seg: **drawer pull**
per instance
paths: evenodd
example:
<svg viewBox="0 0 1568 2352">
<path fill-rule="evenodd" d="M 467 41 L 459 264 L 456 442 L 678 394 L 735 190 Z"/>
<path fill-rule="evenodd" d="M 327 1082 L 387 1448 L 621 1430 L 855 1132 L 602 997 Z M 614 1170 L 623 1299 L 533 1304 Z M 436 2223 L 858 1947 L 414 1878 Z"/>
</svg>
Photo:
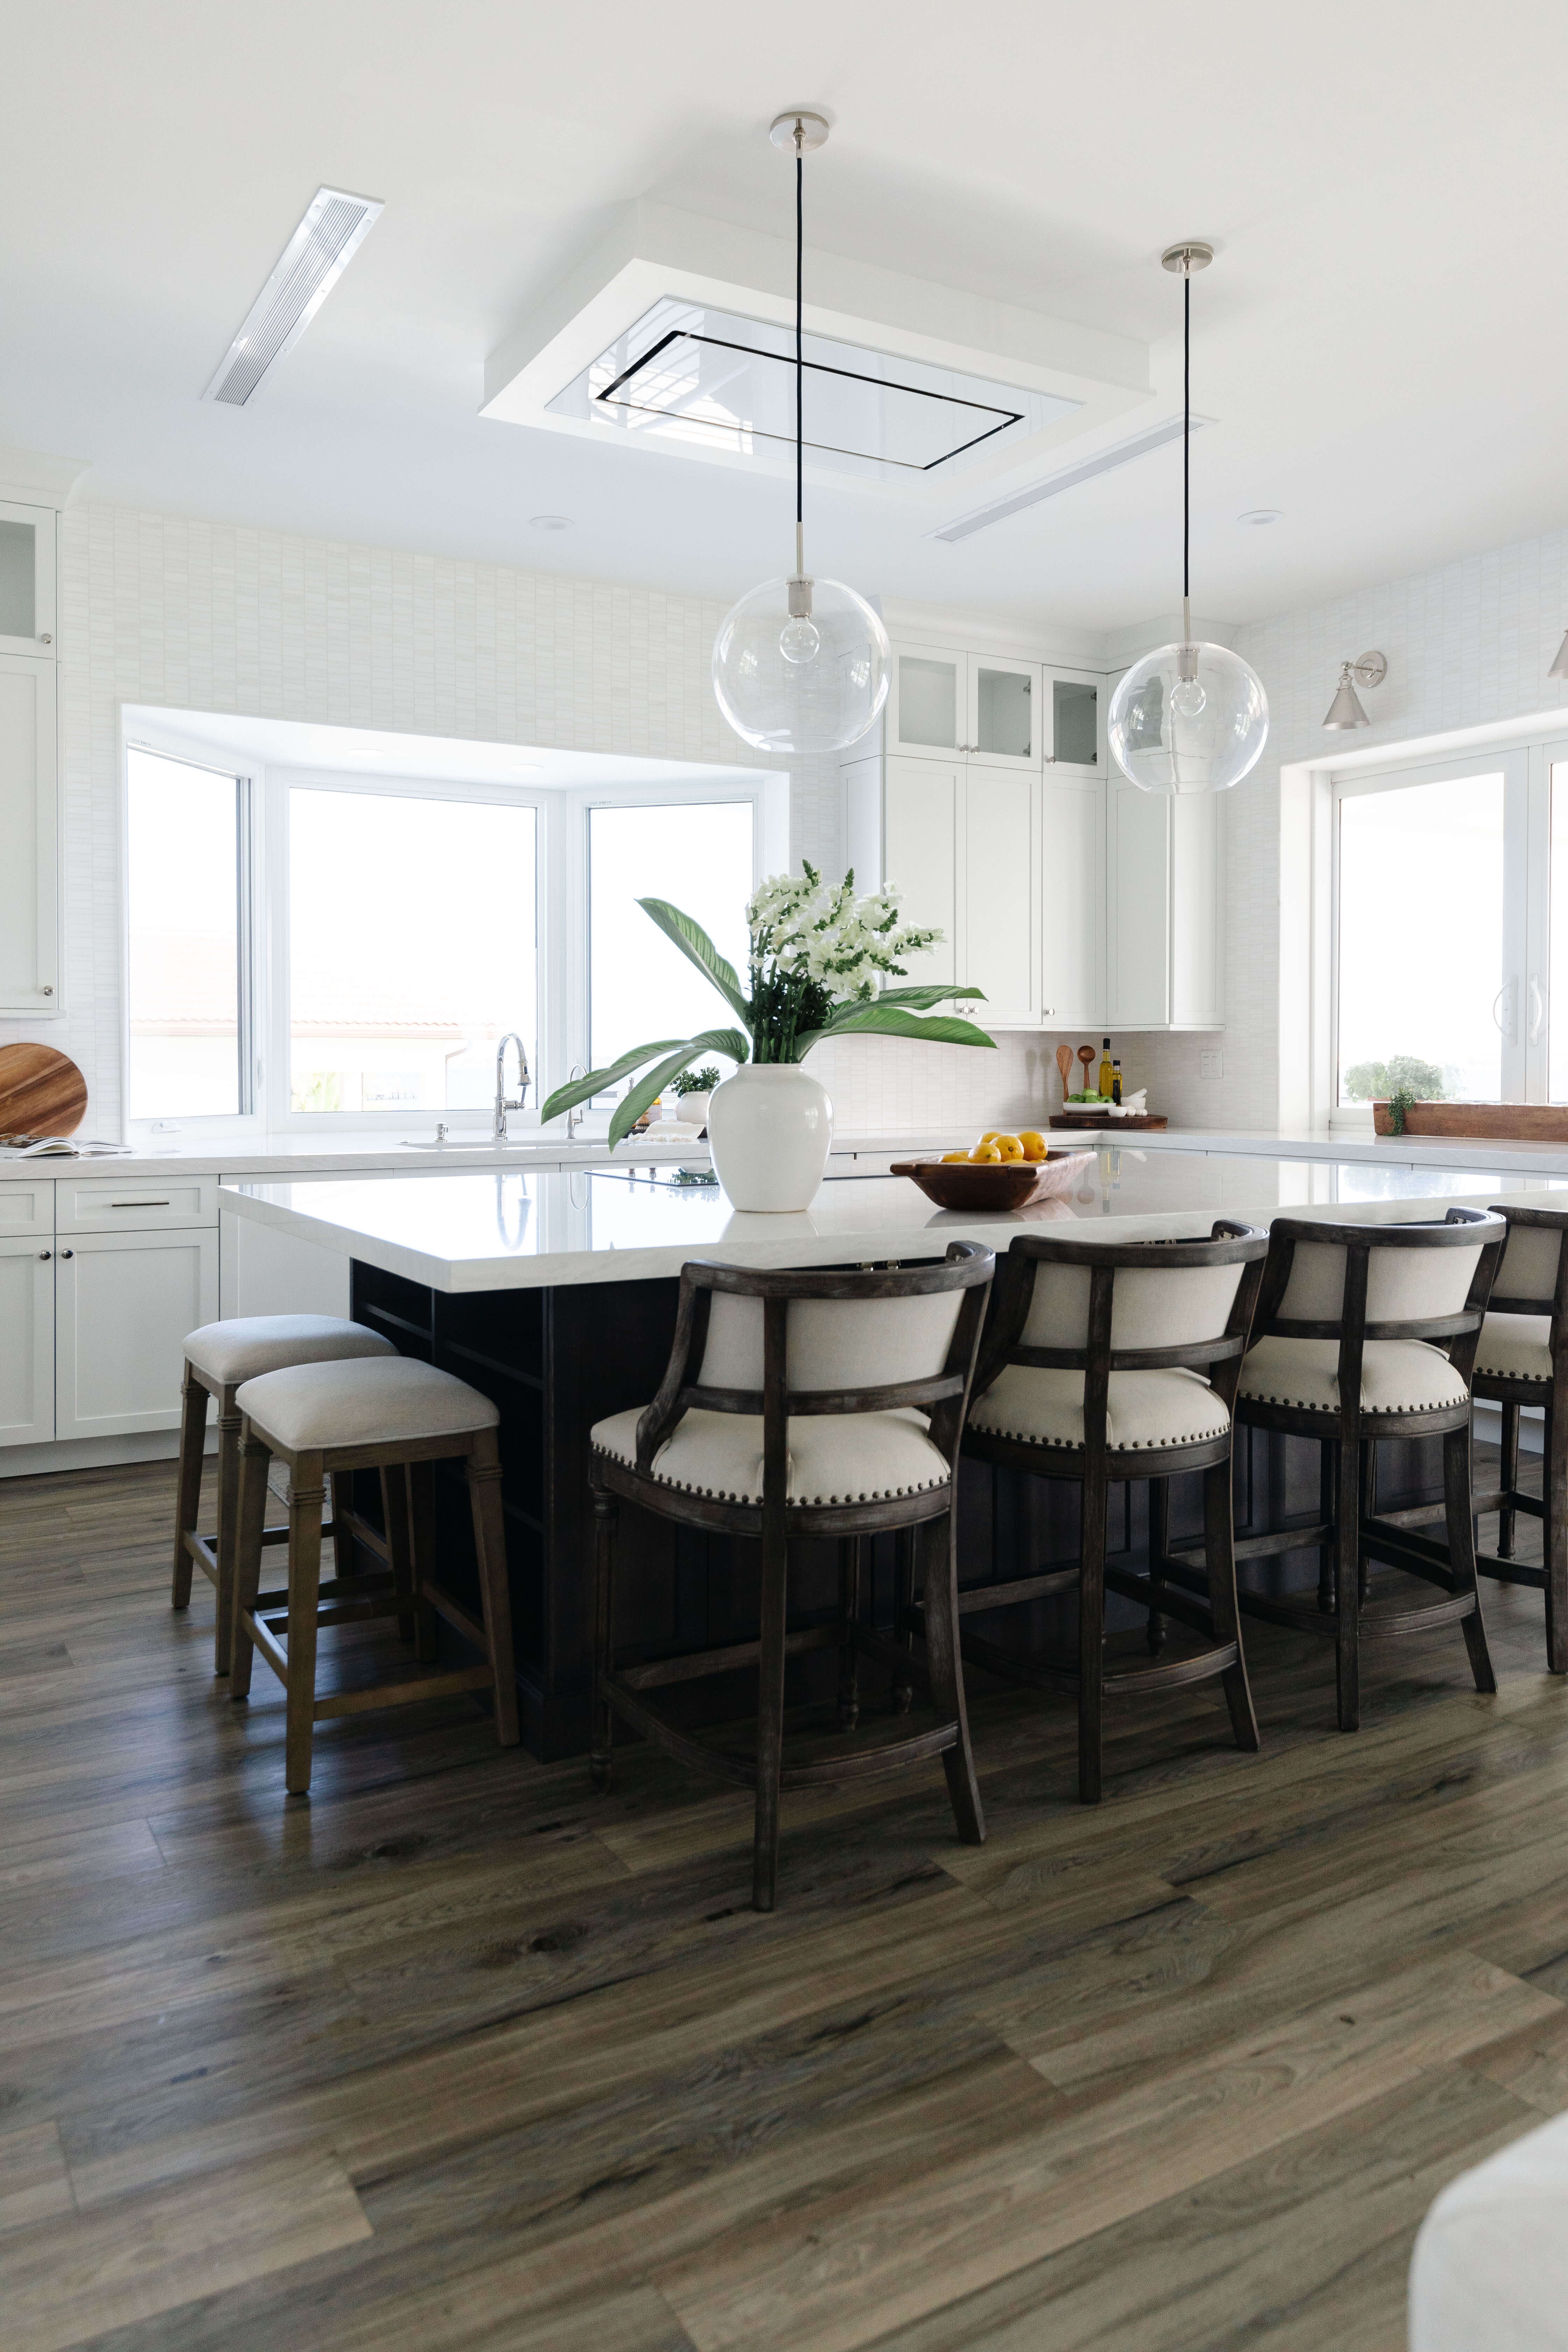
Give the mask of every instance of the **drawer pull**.
<svg viewBox="0 0 1568 2352">
<path fill-rule="evenodd" d="M 125 1209 L 146 1208 L 172 1205 L 172 1202 L 166 1198 L 162 1200 L 121 1201 L 111 1202 L 109 1205 L 114 1209 Z"/>
</svg>

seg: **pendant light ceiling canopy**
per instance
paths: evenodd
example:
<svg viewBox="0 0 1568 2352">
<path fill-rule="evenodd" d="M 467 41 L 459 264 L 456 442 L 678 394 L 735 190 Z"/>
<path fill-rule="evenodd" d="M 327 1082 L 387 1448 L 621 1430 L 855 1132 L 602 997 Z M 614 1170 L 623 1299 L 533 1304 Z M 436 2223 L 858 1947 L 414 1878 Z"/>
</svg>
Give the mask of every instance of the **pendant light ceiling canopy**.
<svg viewBox="0 0 1568 2352">
<path fill-rule="evenodd" d="M 1227 647 L 1193 640 L 1190 597 L 1191 279 L 1214 259 L 1211 247 L 1192 240 L 1171 247 L 1162 256 L 1163 267 L 1184 279 L 1183 575 L 1183 642 L 1160 647 L 1125 672 L 1110 701 L 1108 728 L 1110 752 L 1131 782 L 1144 791 L 1169 796 L 1227 791 L 1249 772 L 1261 755 L 1268 730 L 1268 702 L 1261 682 L 1247 664 Z"/>
<path fill-rule="evenodd" d="M 756 748 L 781 756 L 823 754 L 843 750 L 864 734 L 879 716 L 889 691 L 889 641 L 878 615 L 857 592 L 837 581 L 812 579 L 805 572 L 804 542 L 804 158 L 826 142 L 829 126 L 819 114 L 793 110 L 776 118 L 769 132 L 773 144 L 795 158 L 796 250 L 795 342 L 795 547 L 793 575 L 765 582 L 741 599 L 721 622 L 713 648 L 712 677 L 718 706 L 734 730 Z"/>
</svg>

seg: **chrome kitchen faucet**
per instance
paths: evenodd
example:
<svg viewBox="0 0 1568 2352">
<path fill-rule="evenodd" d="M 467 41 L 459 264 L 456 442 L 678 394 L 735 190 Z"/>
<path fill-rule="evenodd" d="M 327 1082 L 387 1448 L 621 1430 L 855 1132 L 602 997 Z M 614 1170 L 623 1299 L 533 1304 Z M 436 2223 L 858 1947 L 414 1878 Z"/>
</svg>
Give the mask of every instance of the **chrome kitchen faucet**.
<svg viewBox="0 0 1568 2352">
<path fill-rule="evenodd" d="M 496 1063 L 496 1087 L 493 1133 L 496 1143 L 504 1144 L 507 1140 L 507 1116 L 510 1111 L 523 1108 L 531 1076 L 522 1041 L 516 1033 L 505 1033 L 499 1042 Z M 519 1095 L 515 1100 L 509 1100 L 505 1094 L 504 1066 L 506 1047 L 509 1043 L 516 1045 L 520 1074 Z"/>
</svg>

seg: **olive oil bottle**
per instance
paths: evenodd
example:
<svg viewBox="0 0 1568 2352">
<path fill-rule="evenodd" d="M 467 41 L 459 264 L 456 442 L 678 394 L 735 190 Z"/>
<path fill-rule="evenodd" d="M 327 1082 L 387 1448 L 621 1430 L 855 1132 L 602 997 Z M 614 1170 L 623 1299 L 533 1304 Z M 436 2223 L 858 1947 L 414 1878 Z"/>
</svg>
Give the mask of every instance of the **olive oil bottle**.
<svg viewBox="0 0 1568 2352">
<path fill-rule="evenodd" d="M 1099 1073 L 1099 1091 L 1102 1098 L 1108 1099 L 1111 1098 L 1113 1069 L 1110 1037 L 1103 1039 L 1103 1053 Z"/>
</svg>

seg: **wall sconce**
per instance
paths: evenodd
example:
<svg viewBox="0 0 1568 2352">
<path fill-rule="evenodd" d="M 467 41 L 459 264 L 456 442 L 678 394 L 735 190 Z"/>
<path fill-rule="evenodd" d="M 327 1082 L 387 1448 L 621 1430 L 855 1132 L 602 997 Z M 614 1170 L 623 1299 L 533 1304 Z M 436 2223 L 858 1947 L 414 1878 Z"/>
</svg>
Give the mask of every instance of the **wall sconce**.
<svg viewBox="0 0 1568 2352">
<path fill-rule="evenodd" d="M 1386 657 L 1380 652 L 1371 652 L 1353 662 L 1346 660 L 1342 665 L 1338 687 L 1322 726 L 1329 730 L 1347 730 L 1372 723 L 1355 690 L 1355 681 L 1369 688 L 1382 685 L 1387 675 Z"/>
<path fill-rule="evenodd" d="M 1549 677 L 1568 678 L 1568 633 L 1566 631 L 1557 654 L 1548 671 Z"/>
</svg>

